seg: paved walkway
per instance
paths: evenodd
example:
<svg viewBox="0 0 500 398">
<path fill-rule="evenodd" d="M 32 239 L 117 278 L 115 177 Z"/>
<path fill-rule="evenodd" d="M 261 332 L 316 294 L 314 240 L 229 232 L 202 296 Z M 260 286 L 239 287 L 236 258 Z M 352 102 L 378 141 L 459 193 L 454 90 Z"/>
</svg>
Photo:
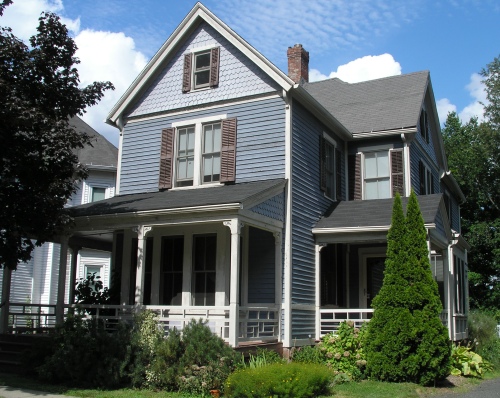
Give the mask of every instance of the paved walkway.
<svg viewBox="0 0 500 398">
<path fill-rule="evenodd" d="M 50 393 L 25 389 L 14 388 L 5 386 L 0 386 L 0 398 L 34 398 L 38 397 L 49 398 L 55 398 L 70 397 L 63 395 Z"/>
<path fill-rule="evenodd" d="M 461 393 L 448 393 L 440 395 L 436 395 L 436 398 L 493 398 L 500 397 L 500 377 L 495 379 L 487 380 L 482 382 L 477 386 L 473 387 L 472 389 L 467 392 Z"/>
</svg>

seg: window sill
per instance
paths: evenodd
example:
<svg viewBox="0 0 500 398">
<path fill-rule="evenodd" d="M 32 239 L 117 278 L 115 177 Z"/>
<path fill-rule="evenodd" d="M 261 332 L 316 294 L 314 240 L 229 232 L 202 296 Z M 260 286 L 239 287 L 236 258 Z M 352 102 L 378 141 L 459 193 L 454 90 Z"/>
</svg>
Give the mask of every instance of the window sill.
<svg viewBox="0 0 500 398">
<path fill-rule="evenodd" d="M 206 188 L 222 186 L 224 186 L 224 184 L 222 183 L 216 182 L 218 183 L 210 183 L 198 185 L 183 187 L 173 187 L 169 190 L 171 191 L 178 190 L 189 190 Z"/>
</svg>

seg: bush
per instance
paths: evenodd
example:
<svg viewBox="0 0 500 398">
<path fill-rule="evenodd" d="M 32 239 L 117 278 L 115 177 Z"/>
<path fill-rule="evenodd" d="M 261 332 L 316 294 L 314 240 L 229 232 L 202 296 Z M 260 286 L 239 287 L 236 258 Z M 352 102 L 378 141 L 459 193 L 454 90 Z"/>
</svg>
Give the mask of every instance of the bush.
<svg viewBox="0 0 500 398">
<path fill-rule="evenodd" d="M 319 395 L 328 393 L 328 388 L 333 379 L 333 373 L 326 366 L 313 364 L 293 363 L 288 364 L 274 364 L 258 368 L 240 370 L 230 375 L 225 385 L 225 394 L 229 397 L 238 397 L 257 398 L 278 396 L 281 398 L 291 398 L 314 397 Z"/>
<path fill-rule="evenodd" d="M 321 351 L 320 346 L 305 346 L 301 347 L 292 349 L 292 354 L 291 358 L 293 362 L 305 363 L 320 364 L 326 364 L 326 358 L 323 351 Z"/>
<path fill-rule="evenodd" d="M 469 338 L 470 344 L 474 345 L 474 351 L 490 362 L 496 367 L 500 367 L 500 341 L 497 330 L 497 321 L 495 313 L 490 314 L 489 312 L 473 311 L 469 315 L 468 320 Z"/>
<path fill-rule="evenodd" d="M 333 370 L 335 375 L 342 374 L 346 375 L 349 380 L 359 380 L 364 378 L 367 361 L 363 348 L 365 340 L 365 336 L 364 327 L 360 329 L 354 327 L 354 323 L 351 321 L 341 322 L 337 335 L 330 333 L 322 338 L 319 348 L 323 353 L 325 357 L 326 364 Z M 342 380 L 346 380 L 344 377 Z"/>
<path fill-rule="evenodd" d="M 84 320 L 79 316 L 69 316 L 62 326 L 57 329 L 52 342 L 54 349 L 53 353 L 45 359 L 44 363 L 36 369 L 39 377 L 43 381 L 54 383 L 63 383 L 83 387 L 116 387 L 124 382 L 120 372 L 121 367 L 126 355 L 126 349 L 129 339 L 129 330 L 123 326 L 117 331 L 111 334 L 106 331 L 102 322 L 95 320 Z"/>
<path fill-rule="evenodd" d="M 387 254 L 383 284 L 378 295 L 373 300 L 374 315 L 367 327 L 366 345 L 367 373 L 373 378 L 384 381 L 401 382 L 411 382 L 428 385 L 445 378 L 449 373 L 451 348 L 447 330 L 440 321 L 439 315 L 442 310 L 437 284 L 433 278 L 428 257 L 427 236 L 416 196 L 413 191 L 408 201 L 406 220 L 403 212 L 401 199 L 398 194 L 394 201 L 392 222 L 387 239 Z"/>
<path fill-rule="evenodd" d="M 242 361 L 242 368 L 257 368 L 265 366 L 276 363 L 282 363 L 286 361 L 275 351 L 269 350 L 267 349 L 257 348 L 255 356 L 250 353 L 248 362 Z"/>
<path fill-rule="evenodd" d="M 459 376 L 467 376 L 471 377 L 482 378 L 485 371 L 491 371 L 492 367 L 490 363 L 486 361 L 479 355 L 473 352 L 470 345 L 464 346 L 459 344 L 453 346 L 452 349 L 451 361 L 452 367 L 451 374 Z"/>
</svg>

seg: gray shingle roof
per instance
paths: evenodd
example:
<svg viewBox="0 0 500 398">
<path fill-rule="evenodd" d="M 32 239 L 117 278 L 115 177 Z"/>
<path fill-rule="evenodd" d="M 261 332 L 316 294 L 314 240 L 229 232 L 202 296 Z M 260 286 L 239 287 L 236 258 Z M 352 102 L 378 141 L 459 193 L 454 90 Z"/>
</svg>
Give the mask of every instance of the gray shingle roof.
<svg viewBox="0 0 500 398">
<path fill-rule="evenodd" d="M 76 115 L 74 118 L 70 119 L 69 124 L 79 131 L 85 132 L 92 137 L 91 146 L 88 145 L 75 151 L 81 164 L 85 165 L 88 167 L 97 166 L 116 167 L 118 159 L 118 149 L 105 138 Z"/>
<path fill-rule="evenodd" d="M 318 222 L 314 228 L 349 228 L 366 227 L 387 226 L 391 225 L 393 200 L 392 199 L 365 200 L 351 201 L 342 201 L 335 204 Z M 434 223 L 439 210 L 439 206 L 442 199 L 442 194 L 434 194 L 418 196 L 418 200 L 424 221 L 424 223 Z M 408 197 L 402 198 L 404 212 L 408 201 Z"/>
<path fill-rule="evenodd" d="M 68 210 L 73 217 L 130 213 L 154 210 L 170 209 L 238 203 L 242 203 L 277 187 L 285 183 L 285 179 L 275 179 L 262 181 L 229 185 L 224 185 L 206 188 L 194 189 L 161 191 L 157 192 L 125 195 L 120 195 L 106 200 L 68 208 Z"/>
<path fill-rule="evenodd" d="M 337 78 L 311 83 L 306 83 L 302 86 L 328 111 L 337 119 L 352 133 L 368 132 L 413 127 L 417 125 L 423 100 L 429 77 L 429 71 L 413 73 L 389 77 L 357 83 L 347 83 Z"/>
</svg>

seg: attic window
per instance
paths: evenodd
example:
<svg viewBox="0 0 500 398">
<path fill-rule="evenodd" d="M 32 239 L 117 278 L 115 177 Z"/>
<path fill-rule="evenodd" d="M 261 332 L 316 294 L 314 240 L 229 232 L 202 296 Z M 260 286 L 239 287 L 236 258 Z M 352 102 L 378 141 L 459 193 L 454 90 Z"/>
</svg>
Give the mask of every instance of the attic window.
<svg viewBox="0 0 500 398">
<path fill-rule="evenodd" d="M 219 47 L 192 53 L 184 55 L 183 86 L 183 92 L 186 93 L 191 91 L 209 87 L 216 87 L 219 82 Z"/>
<path fill-rule="evenodd" d="M 429 142 L 429 137 L 430 135 L 428 122 L 428 118 L 427 114 L 425 110 L 422 110 L 420 117 L 420 131 L 421 135 L 425 140 L 428 144 Z"/>
</svg>

